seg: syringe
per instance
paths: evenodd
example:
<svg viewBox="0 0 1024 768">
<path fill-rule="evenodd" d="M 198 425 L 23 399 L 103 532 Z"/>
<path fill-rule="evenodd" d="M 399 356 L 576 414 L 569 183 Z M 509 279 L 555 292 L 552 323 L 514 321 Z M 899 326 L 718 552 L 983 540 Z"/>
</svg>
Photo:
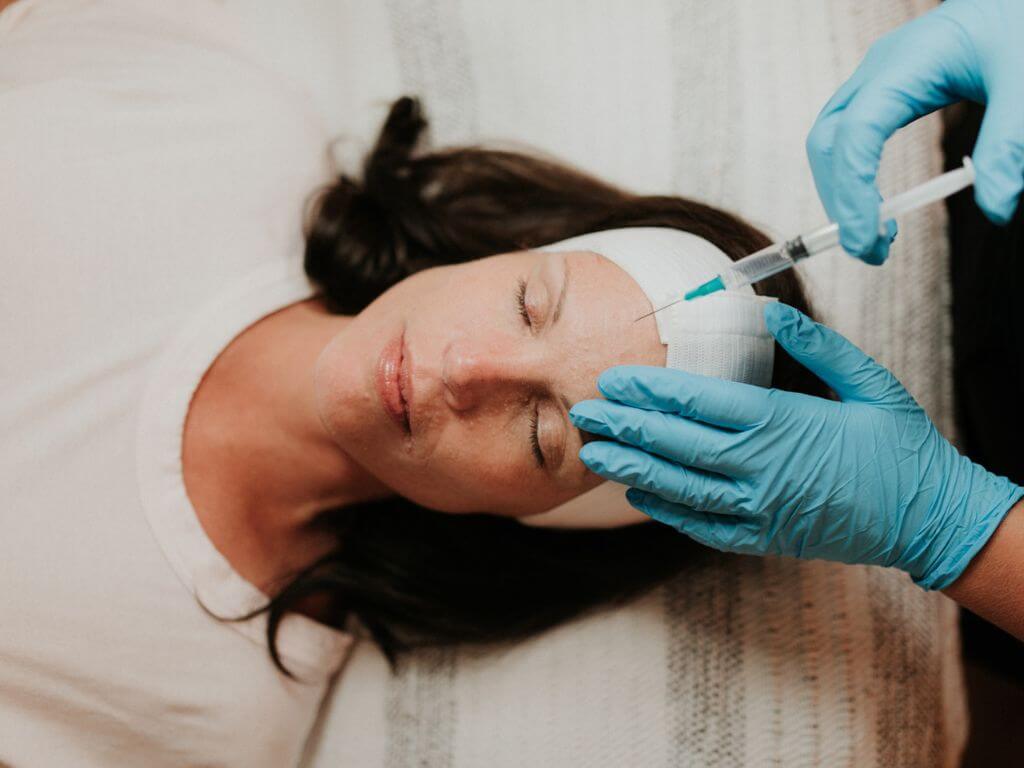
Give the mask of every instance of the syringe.
<svg viewBox="0 0 1024 768">
<path fill-rule="evenodd" d="M 792 267 L 801 260 L 835 247 L 839 242 L 838 224 L 832 223 L 826 226 L 782 242 L 774 244 L 734 262 L 730 268 L 685 294 L 683 298 L 655 310 L 657 312 L 685 300 L 690 300 L 723 290 L 750 285 Z M 903 214 L 947 197 L 971 185 L 976 177 L 970 157 L 964 157 L 962 167 L 943 174 L 884 201 L 879 208 L 880 233 L 884 234 L 886 222 Z"/>
</svg>

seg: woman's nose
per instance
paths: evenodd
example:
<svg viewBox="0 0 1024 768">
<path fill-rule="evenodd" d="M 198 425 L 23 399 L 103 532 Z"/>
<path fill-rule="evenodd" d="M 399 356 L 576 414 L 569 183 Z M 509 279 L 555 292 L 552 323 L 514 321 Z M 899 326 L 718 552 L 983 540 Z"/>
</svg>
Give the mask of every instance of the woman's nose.
<svg viewBox="0 0 1024 768">
<path fill-rule="evenodd" d="M 536 366 L 523 353 L 521 346 L 493 339 L 476 341 L 468 339 L 460 339 L 449 344 L 445 351 L 442 370 L 442 378 L 446 400 L 453 409 L 461 411 L 477 408 L 483 403 L 500 399 L 501 395 L 513 389 L 521 389 L 531 380 Z"/>
</svg>

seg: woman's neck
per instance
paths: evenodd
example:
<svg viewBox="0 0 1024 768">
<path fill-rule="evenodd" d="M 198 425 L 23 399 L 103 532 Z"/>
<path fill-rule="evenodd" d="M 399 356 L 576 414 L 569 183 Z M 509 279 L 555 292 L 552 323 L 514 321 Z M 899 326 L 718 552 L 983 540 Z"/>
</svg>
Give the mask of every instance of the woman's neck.
<svg viewBox="0 0 1024 768">
<path fill-rule="evenodd" d="M 389 496 L 391 492 L 348 457 L 344 451 L 331 440 L 316 411 L 313 384 L 314 365 L 322 349 L 351 318 L 328 313 L 317 298 L 293 304 L 255 323 L 228 345 L 206 373 L 193 398 L 186 421 L 182 459 L 188 494 L 209 537 L 230 561 L 263 562 L 269 559 L 298 566 L 313 558 L 294 551 L 295 546 L 286 543 L 302 541 L 311 522 L 320 510 Z M 224 550 L 236 549 L 235 559 Z"/>
</svg>

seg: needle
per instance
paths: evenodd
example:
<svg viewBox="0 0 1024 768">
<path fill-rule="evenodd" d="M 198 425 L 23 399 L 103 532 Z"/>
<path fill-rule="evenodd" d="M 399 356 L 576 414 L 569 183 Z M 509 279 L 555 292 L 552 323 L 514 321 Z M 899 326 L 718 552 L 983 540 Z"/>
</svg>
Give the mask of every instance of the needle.
<svg viewBox="0 0 1024 768">
<path fill-rule="evenodd" d="M 637 318 L 634 322 L 641 320 L 665 309 L 669 307 L 679 303 L 685 300 L 686 299 L 679 299 L 661 307 L 645 314 Z"/>
<path fill-rule="evenodd" d="M 638 321 L 654 314 L 683 301 L 687 301 L 725 289 L 725 285 L 720 275 L 711 279 L 685 294 L 682 299 L 679 299 L 652 311 L 638 318 L 634 322 Z"/>
</svg>

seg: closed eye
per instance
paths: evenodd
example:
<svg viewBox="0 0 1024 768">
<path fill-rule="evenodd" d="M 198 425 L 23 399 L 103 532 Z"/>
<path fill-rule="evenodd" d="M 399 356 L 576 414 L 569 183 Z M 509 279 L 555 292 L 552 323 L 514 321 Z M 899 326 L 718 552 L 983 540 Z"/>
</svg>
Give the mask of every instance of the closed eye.
<svg viewBox="0 0 1024 768">
<path fill-rule="evenodd" d="M 538 432 L 539 412 L 539 408 L 535 405 L 530 422 L 530 434 L 531 444 L 536 464 L 539 468 L 543 469 L 545 465 L 545 458 L 540 446 Z"/>
</svg>

